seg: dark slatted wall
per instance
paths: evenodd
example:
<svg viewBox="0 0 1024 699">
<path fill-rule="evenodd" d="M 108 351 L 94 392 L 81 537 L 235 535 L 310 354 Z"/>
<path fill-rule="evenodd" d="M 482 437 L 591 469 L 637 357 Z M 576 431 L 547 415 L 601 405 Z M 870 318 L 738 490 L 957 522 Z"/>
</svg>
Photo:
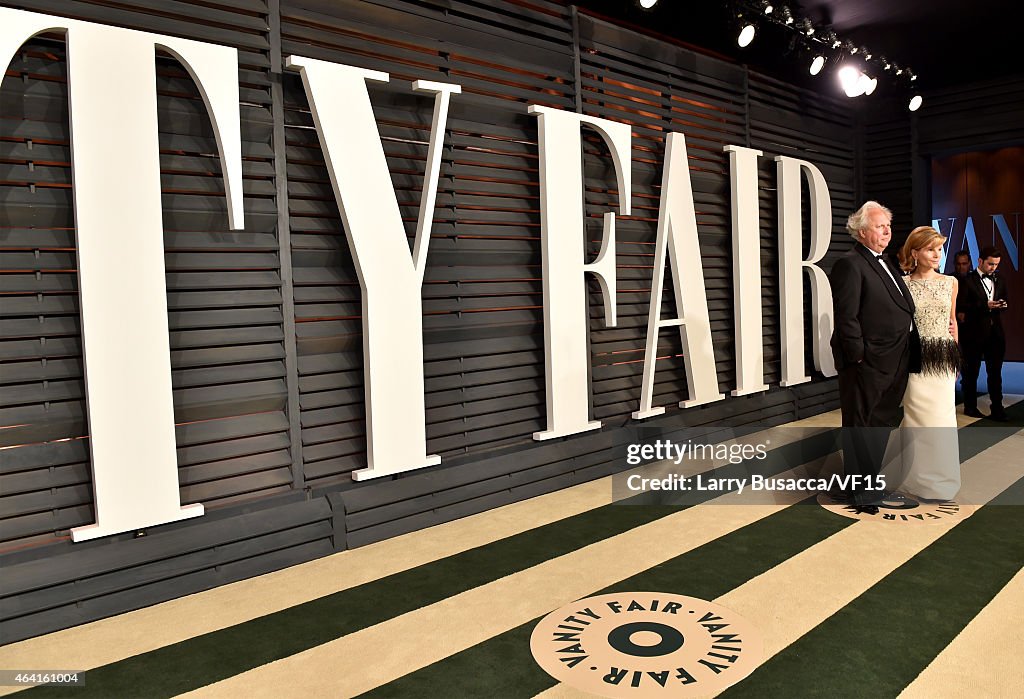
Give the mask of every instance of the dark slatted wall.
<svg viewBox="0 0 1024 699">
<path fill-rule="evenodd" d="M 844 108 L 731 65 L 603 23 L 547 0 L 345 0 L 168 2 L 130 9 L 115 3 L 36 0 L 18 7 L 239 47 L 246 230 L 228 231 L 216 145 L 198 91 L 170 57 L 157 58 L 169 318 L 182 501 L 208 507 L 203 518 L 81 544 L 70 543 L 68 529 L 93 521 L 76 278 L 64 43 L 58 35 L 31 41 L 8 68 L 0 90 L 0 426 L 0 515 L 0 612 L 5 640 L 21 638 L 154 603 L 606 475 L 621 467 L 617 446 L 630 439 L 629 418 L 639 399 L 665 134 L 686 133 L 721 391 L 734 388 L 727 143 L 762 148 L 761 199 L 767 393 L 683 411 L 674 406 L 687 393 L 682 352 L 676 331 L 660 336 L 655 404 L 669 409 L 654 425 L 776 424 L 834 407 L 834 381 L 780 388 L 774 154 L 801 156 L 821 167 L 831 188 L 837 247 L 843 244 L 842 222 L 854 202 L 857 154 Z M 410 80 L 458 82 L 464 91 L 452 100 L 423 298 L 428 451 L 445 459 L 439 467 L 356 485 L 349 474 L 366 466 L 360 289 L 306 100 L 298 75 L 276 70 L 281 57 L 295 54 L 387 71 L 392 81 L 369 88 L 408 234 L 415 228 L 433 101 L 410 90 Z M 604 328 L 597 285 L 591 287 L 592 410 L 606 425 L 600 432 L 537 444 L 530 436 L 545 425 L 537 133 L 527 104 L 542 104 L 631 124 L 633 135 L 633 215 L 618 222 L 619 327 Z M 601 140 L 585 129 L 584 171 L 589 250 L 596 254 L 601 215 L 616 203 L 615 180 Z M 676 315 L 669 292 L 661 314 Z"/>
<path fill-rule="evenodd" d="M 836 258 L 851 247 L 852 241 L 845 228 L 846 218 L 861 204 L 856 195 L 862 173 L 858 171 L 857 126 L 847 104 L 833 98 L 796 88 L 767 76 L 751 72 L 749 82 L 750 146 L 762 151 L 760 178 L 762 187 L 761 210 L 763 266 L 765 270 L 765 298 L 778 318 L 779 299 L 777 242 L 774 238 L 777 223 L 775 187 L 776 177 L 775 156 L 786 156 L 809 161 L 821 171 L 828 185 L 832 209 L 832 237 L 829 251 L 818 265 L 829 272 Z M 837 384 L 833 379 L 793 387 L 797 416 L 802 417 L 838 407 Z M 772 369 L 766 378 L 769 382 L 779 377 L 780 367 L 779 345 L 777 341 L 765 353 Z M 805 308 L 805 336 L 808 342 L 804 357 L 811 357 L 812 318 L 808 304 Z M 802 196 L 805 241 L 808 236 L 809 194 L 804 182 Z M 777 332 L 777 326 L 770 321 L 766 310 L 766 335 Z M 810 299 L 810 284 L 804 276 L 804 299 Z M 805 243 L 804 256 L 809 252 Z M 808 359 L 808 371 L 813 366 Z"/>
<path fill-rule="evenodd" d="M 169 525 L 140 540 L 127 535 L 71 545 L 68 529 L 94 522 L 77 283 L 64 41 L 59 35 L 30 41 L 7 68 L 0 92 L 0 169 L 0 325 L 0 425 L 0 502 L 0 542 L 4 571 L 0 601 L 5 641 L 41 633 L 243 578 L 333 550 L 330 506 L 292 493 L 291 450 L 285 406 L 287 396 L 280 259 L 277 225 L 267 4 L 258 0 L 236 0 L 220 3 L 165 2 L 132 11 L 99 2 L 20 2 L 25 9 L 234 46 L 239 49 L 245 231 L 229 231 L 215 139 L 199 93 L 182 66 L 166 55 L 156 59 L 172 378 L 182 502 L 203 502 L 209 514 L 194 522 Z M 252 500 L 270 510 L 259 517 L 243 514 Z"/>
<path fill-rule="evenodd" d="M 544 2 L 497 7 L 482 3 L 335 2 L 326 1 L 282 4 L 282 51 L 390 73 L 390 83 L 370 90 L 408 235 L 414 235 L 434 101 L 411 91 L 410 82 L 417 79 L 457 82 L 464 90 L 452 102 L 423 295 L 428 451 L 444 458 L 524 440 L 541 427 L 544 413 L 538 181 L 535 119 L 527 114 L 528 103 L 573 110 L 571 33 L 567 8 Z M 360 289 L 302 87 L 296 76 L 285 80 L 290 213 L 294 267 L 304 465 L 307 482 L 313 486 L 350 481 L 350 471 L 366 466 Z M 393 28 L 383 38 L 380 26 Z"/>
<path fill-rule="evenodd" d="M 1024 142 L 1024 73 L 1013 77 L 925 94 L 925 107 L 917 112 L 917 144 L 923 155 L 992 149 L 1008 145 L 1018 145 Z"/>
<path fill-rule="evenodd" d="M 584 112 L 631 125 L 633 133 L 633 214 L 617 224 L 619 295 L 619 327 L 605 330 L 600 303 L 592 305 L 593 390 L 596 416 L 623 423 L 637 407 L 644 360 L 665 139 L 669 132 L 685 132 L 705 280 L 721 388 L 726 391 L 735 384 L 732 333 L 733 326 L 728 159 L 723 147 L 728 144 L 745 145 L 744 69 L 617 28 L 599 20 L 580 17 L 581 92 Z M 687 397 L 686 371 L 678 329 L 672 328 L 660 332 L 653 404 L 677 411 L 676 404 Z M 602 212 L 612 209 L 616 200 L 605 187 L 607 158 L 598 160 L 594 138 L 587 160 L 587 201 L 594 255 L 598 251 Z M 677 318 L 670 271 L 666 269 L 661 317 Z M 697 420 L 719 415 L 721 408 L 709 406 Z M 683 261 L 687 268 L 695 261 Z"/>
<path fill-rule="evenodd" d="M 175 18 L 116 12 L 79 2 L 81 18 L 105 22 L 117 17 L 121 26 L 156 31 L 195 31 L 197 36 L 239 46 L 246 230 L 228 231 L 216 143 L 199 92 L 181 65 L 169 57 L 158 59 L 158 100 L 170 337 L 182 500 L 219 505 L 242 497 L 263 496 L 291 488 L 290 461 L 283 409 L 286 392 L 283 353 L 281 287 L 277 247 L 267 50 L 265 4 L 251 1 L 248 13 L 172 2 Z M 3 541 L 48 534 L 93 522 L 77 285 L 64 43 L 59 40 L 34 40 L 8 68 L 3 84 L 4 206 L 2 212 L 4 334 L 0 352 L 4 365 L 3 411 L 2 446 L 25 445 L 7 451 L 4 461 L 18 470 L 4 483 Z"/>
<path fill-rule="evenodd" d="M 893 213 L 893 242 L 889 252 L 894 251 L 916 224 L 914 214 L 912 183 L 913 179 L 913 135 L 910 118 L 903 103 L 889 105 L 888 109 L 871 111 L 862 115 L 863 129 L 865 199 L 873 199 L 887 206 Z"/>
</svg>

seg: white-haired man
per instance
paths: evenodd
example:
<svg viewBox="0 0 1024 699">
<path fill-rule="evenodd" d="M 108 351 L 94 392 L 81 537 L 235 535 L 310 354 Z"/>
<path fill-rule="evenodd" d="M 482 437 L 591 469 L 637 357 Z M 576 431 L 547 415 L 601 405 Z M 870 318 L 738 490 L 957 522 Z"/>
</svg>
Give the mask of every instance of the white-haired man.
<svg viewBox="0 0 1024 699">
<path fill-rule="evenodd" d="M 891 239 L 891 212 L 879 203 L 869 200 L 847 220 L 847 229 L 856 242 L 853 248 L 836 262 L 829 276 L 833 296 L 835 323 L 831 344 L 838 372 L 843 431 L 844 474 L 848 477 L 845 495 L 860 511 L 876 515 L 883 493 L 878 478 L 890 432 L 899 425 L 901 417 L 900 405 L 907 385 L 908 374 L 919 359 L 920 345 L 913 323 L 914 303 L 897 267 L 883 254 Z"/>
</svg>

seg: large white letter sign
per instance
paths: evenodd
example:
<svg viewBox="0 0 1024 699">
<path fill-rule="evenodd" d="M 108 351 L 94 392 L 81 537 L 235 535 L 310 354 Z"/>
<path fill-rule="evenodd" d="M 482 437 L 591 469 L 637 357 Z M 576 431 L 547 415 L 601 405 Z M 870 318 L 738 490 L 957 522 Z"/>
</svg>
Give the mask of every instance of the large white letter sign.
<svg viewBox="0 0 1024 699">
<path fill-rule="evenodd" d="M 71 530 L 76 542 L 203 515 L 202 504 L 181 507 L 179 496 L 166 298 L 156 89 L 155 48 L 168 50 L 187 68 L 201 91 L 216 134 L 227 193 L 230 226 L 238 230 L 243 224 L 237 51 L 233 48 L 10 9 L 0 9 L 0 60 L 6 68 L 23 43 L 41 32 L 62 31 L 67 35 L 69 101 L 81 311 L 96 523 Z"/>
<path fill-rule="evenodd" d="M 412 256 L 366 85 L 367 80 L 388 82 L 388 74 L 304 57 L 286 57 L 286 66 L 300 71 L 362 289 L 363 341 L 368 467 L 352 473 L 354 480 L 366 480 L 439 464 L 440 456 L 426 454 L 421 285 L 423 281 L 450 94 L 462 92 L 458 85 L 417 81 L 413 89 L 436 94 L 425 181 Z"/>
<path fill-rule="evenodd" d="M 643 378 L 639 410 L 632 414 L 633 419 L 644 419 L 665 413 L 665 407 L 652 407 L 659 330 L 664 327 L 678 326 L 684 351 L 689 400 L 679 402 L 680 407 L 686 408 L 724 399 L 724 394 L 719 393 L 708 309 L 705 290 L 692 189 L 690 184 L 685 137 L 680 133 L 669 133 L 667 137 L 654 261 Z M 660 319 L 663 292 L 666 257 L 670 257 L 674 294 L 679 316 L 675 319 Z"/>
<path fill-rule="evenodd" d="M 538 116 L 542 221 L 542 244 L 547 430 L 534 433 L 534 440 L 546 440 L 600 428 L 600 421 L 589 421 L 588 379 L 589 353 L 585 272 L 596 274 L 602 289 L 606 326 L 616 326 L 616 290 L 614 213 L 605 213 L 603 237 L 599 254 L 593 263 L 585 264 L 581 124 L 592 126 L 603 138 L 611 151 L 619 192 L 619 209 L 622 215 L 630 214 L 631 170 L 631 130 L 629 125 L 541 106 L 529 106 L 529 113 Z"/>
<path fill-rule="evenodd" d="M 813 322 L 812 340 L 814 367 L 826 376 L 837 375 L 829 343 L 833 326 L 833 311 L 831 290 L 826 274 L 816 265 L 828 250 L 832 229 L 830 196 L 823 174 L 810 162 L 783 156 L 777 156 L 779 252 L 780 277 L 782 376 L 780 386 L 791 386 L 809 381 L 810 377 L 805 374 L 803 295 L 801 269 L 805 269 L 810 275 Z M 812 217 L 808 260 L 802 260 L 801 171 L 807 173 Z"/>
<path fill-rule="evenodd" d="M 72 152 L 83 344 L 96 523 L 72 529 L 72 539 L 81 541 L 203 515 L 203 505 L 181 507 L 178 486 L 164 266 L 164 236 L 160 189 L 160 145 L 158 141 L 156 47 L 168 50 L 183 64 L 200 88 L 217 137 L 231 228 L 242 228 L 242 147 L 239 118 L 238 53 L 235 49 L 12 9 L 0 9 L 0 59 L 5 68 L 21 45 L 42 32 L 66 32 L 68 39 L 68 96 L 71 114 Z"/>
<path fill-rule="evenodd" d="M 736 388 L 730 395 L 739 396 L 766 391 L 769 387 L 764 383 L 763 362 L 762 303 L 757 159 L 761 151 L 727 144 L 723 150 L 729 153 L 732 208 L 732 242 L 736 371 Z"/>
</svg>

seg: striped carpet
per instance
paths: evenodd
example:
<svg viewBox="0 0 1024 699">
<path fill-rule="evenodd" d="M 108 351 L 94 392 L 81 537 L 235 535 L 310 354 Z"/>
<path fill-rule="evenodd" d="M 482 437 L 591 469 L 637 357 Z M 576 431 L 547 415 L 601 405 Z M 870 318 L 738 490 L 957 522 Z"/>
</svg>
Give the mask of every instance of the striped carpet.
<svg viewBox="0 0 1024 699">
<path fill-rule="evenodd" d="M 1009 426 L 960 418 L 963 516 L 943 523 L 914 526 L 858 521 L 830 513 L 803 496 L 781 493 L 768 503 L 749 493 L 720 495 L 683 507 L 612 505 L 610 479 L 593 482 L 210 591 L 39 638 L 0 647 L 0 668 L 86 670 L 85 687 L 28 689 L 30 696 L 119 697 L 203 696 L 330 697 L 587 697 L 544 673 L 530 657 L 529 635 L 541 616 L 580 597 L 622 591 L 668 591 L 719 603 L 758 626 L 765 638 L 764 661 L 749 677 L 721 693 L 727 697 L 1024 697 L 1019 651 L 1024 641 L 1024 435 L 1024 402 L 1011 406 Z M 836 465 L 834 413 L 799 423 L 799 438 L 775 440 L 765 468 L 779 476 Z M 0 686 L 0 695 L 19 690 Z"/>
</svg>

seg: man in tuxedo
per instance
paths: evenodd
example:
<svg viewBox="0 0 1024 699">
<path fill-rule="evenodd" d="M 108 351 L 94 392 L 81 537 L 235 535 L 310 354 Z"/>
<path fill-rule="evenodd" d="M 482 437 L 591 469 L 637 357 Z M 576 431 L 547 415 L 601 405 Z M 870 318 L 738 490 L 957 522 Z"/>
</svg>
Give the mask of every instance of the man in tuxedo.
<svg viewBox="0 0 1024 699">
<path fill-rule="evenodd" d="M 962 282 L 965 277 L 972 271 L 971 266 L 970 253 L 965 250 L 961 250 L 954 255 L 954 267 L 953 276 L 957 278 L 958 282 Z"/>
<path fill-rule="evenodd" d="M 862 512 L 876 513 L 882 497 L 877 480 L 890 433 L 901 421 L 900 406 L 913 362 L 919 363 L 920 343 L 913 324 L 914 302 L 897 266 L 883 254 L 891 239 L 891 212 L 879 203 L 869 200 L 847 220 L 847 229 L 856 242 L 853 248 L 836 262 L 829 276 L 833 296 L 835 323 L 831 344 L 838 373 L 843 432 L 842 436 L 844 471 L 852 487 L 843 495 Z"/>
<path fill-rule="evenodd" d="M 1002 315 L 1008 305 L 1007 282 L 996 274 L 1001 260 L 1001 251 L 997 248 L 991 246 L 981 249 L 976 270 L 968 275 L 961 281 L 957 301 L 957 317 L 963 323 L 960 338 L 963 356 L 962 381 L 965 416 L 984 417 L 977 407 L 977 383 L 983 358 L 986 366 L 988 389 L 991 400 L 991 418 L 1000 421 L 1008 420 L 1003 404 L 1002 383 L 1001 373 L 1006 344 Z"/>
<path fill-rule="evenodd" d="M 966 277 L 972 272 L 970 254 L 967 250 L 960 250 L 954 255 L 953 264 L 953 275 L 957 280 L 960 289 L 963 287 Z M 963 325 L 964 319 L 962 312 L 955 313 L 957 326 L 957 338 L 963 338 L 965 330 Z"/>
</svg>

